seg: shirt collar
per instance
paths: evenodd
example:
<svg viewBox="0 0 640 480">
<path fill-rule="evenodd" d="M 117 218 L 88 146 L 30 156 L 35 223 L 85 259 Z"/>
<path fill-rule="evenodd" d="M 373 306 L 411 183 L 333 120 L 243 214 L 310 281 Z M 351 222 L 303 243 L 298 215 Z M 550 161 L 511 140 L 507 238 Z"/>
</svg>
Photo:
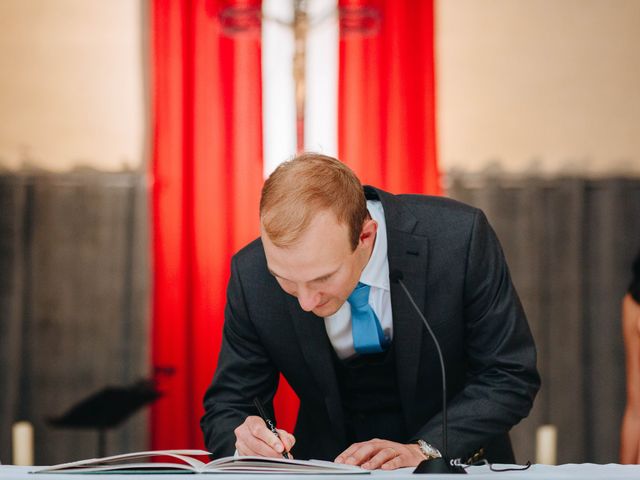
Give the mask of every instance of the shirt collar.
<svg viewBox="0 0 640 480">
<path fill-rule="evenodd" d="M 380 201 L 374 200 L 367 200 L 367 208 L 372 218 L 378 225 L 375 242 L 371 256 L 360 277 L 360 282 L 378 288 L 386 290 L 390 290 L 389 283 L 389 270 L 387 254 L 387 242 L 386 225 L 383 207 Z"/>
</svg>

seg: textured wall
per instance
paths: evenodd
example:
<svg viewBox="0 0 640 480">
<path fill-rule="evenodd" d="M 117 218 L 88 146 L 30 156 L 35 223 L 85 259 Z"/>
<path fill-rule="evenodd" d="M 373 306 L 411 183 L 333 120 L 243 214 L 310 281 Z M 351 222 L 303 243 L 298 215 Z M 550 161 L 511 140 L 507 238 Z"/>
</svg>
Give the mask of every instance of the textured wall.
<svg viewBox="0 0 640 480">
<path fill-rule="evenodd" d="M 49 175 L 0 175 L 0 264 L 1 279 L 0 302 L 0 408 L 0 458 L 7 463 L 10 459 L 10 426 L 15 420 L 30 420 L 35 426 L 35 458 L 38 465 L 96 456 L 97 438 L 96 433 L 55 429 L 47 424 L 47 418 L 61 415 L 75 403 L 107 385 L 125 385 L 150 375 L 148 364 L 148 319 L 149 291 L 146 189 L 143 177 L 130 174 L 85 174 Z M 147 434 L 145 415 L 141 413 L 108 436 L 109 452 L 146 448 Z"/>
<path fill-rule="evenodd" d="M 439 149 L 443 168 L 478 171 L 495 162 L 511 173 L 538 169 L 547 175 L 562 172 L 602 175 L 640 173 L 640 54 L 640 3 L 636 0 L 436 0 Z M 0 142 L 0 166 L 17 168 L 24 162 L 47 169 L 64 170 L 81 164 L 104 170 L 120 170 L 124 164 L 135 167 L 143 163 L 148 89 L 146 78 L 149 32 L 144 0 L 91 1 L 87 0 L 28 1 L 3 0 L 0 4 Z"/>
<path fill-rule="evenodd" d="M 147 47 L 146 0 L 114 0 L 106 2 L 92 0 L 1 0 L 0 5 L 0 134 L 0 166 L 15 169 L 24 164 L 56 171 L 82 166 L 111 171 L 137 167 L 142 163 L 144 154 L 146 119 L 146 91 L 145 78 Z"/>
<path fill-rule="evenodd" d="M 535 429 L 542 424 L 550 423 L 558 426 L 558 463 L 588 462 L 605 463 L 618 462 L 619 430 L 625 399 L 624 351 L 621 332 L 620 303 L 631 277 L 631 262 L 640 248 L 640 180 L 567 178 L 552 180 L 532 178 L 515 181 L 498 177 L 473 178 L 456 177 L 450 190 L 450 195 L 484 210 L 502 243 L 514 281 L 526 311 L 538 349 L 538 365 L 542 378 L 542 386 L 530 417 L 515 428 L 512 435 L 518 461 L 535 460 Z"/>
<path fill-rule="evenodd" d="M 437 63 L 440 160 L 444 168 L 479 171 L 495 161 L 508 171 L 521 173 L 530 169 L 553 175 L 559 172 L 594 175 L 640 174 L 640 3 L 636 0 L 438 0 L 437 5 Z"/>
</svg>

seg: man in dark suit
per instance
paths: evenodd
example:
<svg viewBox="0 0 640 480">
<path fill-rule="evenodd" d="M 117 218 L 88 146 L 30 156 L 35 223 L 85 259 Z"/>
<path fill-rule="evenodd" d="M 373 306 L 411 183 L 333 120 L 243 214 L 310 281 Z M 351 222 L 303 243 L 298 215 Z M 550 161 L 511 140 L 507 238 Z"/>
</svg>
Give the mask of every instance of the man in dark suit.
<svg viewBox="0 0 640 480">
<path fill-rule="evenodd" d="M 393 195 L 371 187 L 362 187 L 354 173 L 338 160 L 316 154 L 304 154 L 280 166 L 264 184 L 260 206 L 261 236 L 236 254 L 232 260 L 222 344 L 216 373 L 204 399 L 205 412 L 201 424 L 208 449 L 217 456 L 234 454 L 278 457 L 290 449 L 295 457 L 327 459 L 372 469 L 391 469 L 414 465 L 443 451 L 441 432 L 442 386 L 437 352 L 422 322 L 399 285 L 388 279 L 398 272 L 439 339 L 447 369 L 449 456 L 463 460 L 480 451 L 490 461 L 506 463 L 514 461 L 507 431 L 528 414 L 539 385 L 534 342 L 496 236 L 481 211 L 449 199 L 416 195 Z M 281 372 L 301 399 L 294 436 L 281 430 L 279 440 L 258 416 L 251 399 L 259 397 L 270 411 Z"/>
</svg>

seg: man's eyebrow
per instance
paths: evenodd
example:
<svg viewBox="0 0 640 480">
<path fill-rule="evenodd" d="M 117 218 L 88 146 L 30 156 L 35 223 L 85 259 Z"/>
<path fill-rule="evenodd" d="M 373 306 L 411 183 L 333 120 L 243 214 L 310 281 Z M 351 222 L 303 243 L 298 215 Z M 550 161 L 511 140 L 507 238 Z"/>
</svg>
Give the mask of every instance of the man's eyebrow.
<svg viewBox="0 0 640 480">
<path fill-rule="evenodd" d="M 309 283 L 312 282 L 323 280 L 333 275 L 337 272 L 339 268 L 338 269 L 318 277 L 309 281 Z M 290 281 L 292 281 L 278 274 L 268 267 L 268 269 L 269 273 L 275 277 L 277 277 L 284 280 Z"/>
<path fill-rule="evenodd" d="M 316 278 L 310 281 L 318 281 L 323 280 L 335 274 L 338 270 L 337 268 L 336 270 Z"/>
</svg>

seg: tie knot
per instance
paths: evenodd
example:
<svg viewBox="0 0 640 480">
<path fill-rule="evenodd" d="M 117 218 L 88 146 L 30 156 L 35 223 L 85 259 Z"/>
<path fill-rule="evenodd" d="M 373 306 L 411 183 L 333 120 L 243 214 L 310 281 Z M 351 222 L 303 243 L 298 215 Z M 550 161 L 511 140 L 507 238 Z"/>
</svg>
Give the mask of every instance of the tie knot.
<svg viewBox="0 0 640 480">
<path fill-rule="evenodd" d="M 348 301 L 352 308 L 360 309 L 367 306 L 369 298 L 370 286 L 359 282 L 353 291 L 348 298 Z"/>
</svg>

